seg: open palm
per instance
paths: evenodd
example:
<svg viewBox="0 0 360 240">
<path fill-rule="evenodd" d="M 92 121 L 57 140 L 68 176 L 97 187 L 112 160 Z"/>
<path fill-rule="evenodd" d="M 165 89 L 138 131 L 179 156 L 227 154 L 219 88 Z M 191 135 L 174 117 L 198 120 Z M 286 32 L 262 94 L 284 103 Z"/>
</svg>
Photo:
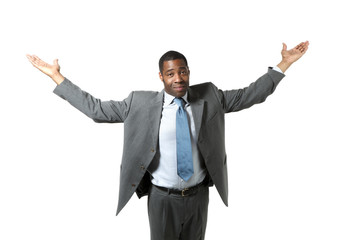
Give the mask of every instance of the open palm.
<svg viewBox="0 0 360 240">
<path fill-rule="evenodd" d="M 32 65 L 50 77 L 51 77 L 60 72 L 60 67 L 58 63 L 58 59 L 56 59 L 53 61 L 53 65 L 49 64 L 45 62 L 35 55 L 27 55 L 28 60 L 32 63 Z"/>
<path fill-rule="evenodd" d="M 309 42 L 307 41 L 299 44 L 295 47 L 293 49 L 287 50 L 287 46 L 284 42 L 283 44 L 283 48 L 281 52 L 281 53 L 283 60 L 289 63 L 293 63 L 303 56 L 306 52 L 308 48 L 309 44 Z"/>
</svg>

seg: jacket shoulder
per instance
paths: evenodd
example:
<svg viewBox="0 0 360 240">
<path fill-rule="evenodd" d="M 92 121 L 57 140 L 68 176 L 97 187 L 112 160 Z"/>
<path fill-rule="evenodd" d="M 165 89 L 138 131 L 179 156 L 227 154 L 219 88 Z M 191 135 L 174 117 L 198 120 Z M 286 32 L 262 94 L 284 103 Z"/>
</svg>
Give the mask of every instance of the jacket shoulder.
<svg viewBox="0 0 360 240">
<path fill-rule="evenodd" d="M 195 92 L 200 96 L 204 96 L 210 94 L 216 94 L 218 92 L 218 88 L 211 82 L 206 82 L 199 84 L 190 86 L 190 89 Z"/>
<path fill-rule="evenodd" d="M 142 109 L 145 105 L 145 107 L 149 104 L 150 104 L 162 101 L 163 97 L 163 96 L 162 92 L 152 91 L 132 91 L 129 97 L 130 99 L 129 103 L 130 103 L 132 109 Z"/>
<path fill-rule="evenodd" d="M 134 91 L 132 92 L 134 96 L 138 97 L 147 98 L 152 98 L 158 96 L 158 94 L 161 92 L 153 91 Z"/>
<path fill-rule="evenodd" d="M 190 86 L 191 89 L 199 91 L 205 91 L 211 89 L 217 89 L 217 87 L 211 82 L 207 82 L 203 83 Z"/>
<path fill-rule="evenodd" d="M 192 93 L 198 97 L 206 100 L 210 98 L 215 98 L 219 100 L 219 92 L 218 88 L 212 83 L 210 82 L 206 82 L 204 83 L 199 84 L 195 85 L 192 85 L 190 88 Z"/>
</svg>

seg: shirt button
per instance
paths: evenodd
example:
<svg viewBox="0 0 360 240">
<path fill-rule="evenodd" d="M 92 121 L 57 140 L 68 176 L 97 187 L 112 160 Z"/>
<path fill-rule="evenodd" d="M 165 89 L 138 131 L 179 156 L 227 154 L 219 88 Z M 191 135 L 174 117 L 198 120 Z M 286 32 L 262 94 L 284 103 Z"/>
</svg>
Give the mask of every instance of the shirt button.
<svg viewBox="0 0 360 240">
<path fill-rule="evenodd" d="M 145 168 L 142 164 L 140 168 L 143 170 L 145 170 Z"/>
<path fill-rule="evenodd" d="M 152 148 L 151 151 L 152 152 L 156 151 Z"/>
</svg>

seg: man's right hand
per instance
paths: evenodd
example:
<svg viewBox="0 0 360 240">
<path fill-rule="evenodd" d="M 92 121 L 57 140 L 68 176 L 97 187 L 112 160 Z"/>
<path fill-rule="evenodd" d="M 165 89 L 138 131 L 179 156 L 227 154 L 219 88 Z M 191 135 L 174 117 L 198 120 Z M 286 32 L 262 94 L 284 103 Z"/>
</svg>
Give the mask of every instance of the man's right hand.
<svg viewBox="0 0 360 240">
<path fill-rule="evenodd" d="M 53 61 L 53 65 L 49 64 L 45 62 L 35 55 L 26 55 L 31 64 L 42 72 L 46 74 L 48 76 L 52 78 L 55 83 L 59 85 L 64 79 L 60 72 L 60 67 L 58 63 L 58 59 L 56 59 Z"/>
</svg>

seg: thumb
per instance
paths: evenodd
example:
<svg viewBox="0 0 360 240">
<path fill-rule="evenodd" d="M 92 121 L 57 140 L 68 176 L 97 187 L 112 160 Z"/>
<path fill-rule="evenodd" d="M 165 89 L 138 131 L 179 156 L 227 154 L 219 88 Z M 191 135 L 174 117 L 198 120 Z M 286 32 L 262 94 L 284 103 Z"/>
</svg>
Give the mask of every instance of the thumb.
<svg viewBox="0 0 360 240">
<path fill-rule="evenodd" d="M 60 65 L 58 63 L 58 59 L 55 59 L 53 62 L 54 65 Z"/>
<path fill-rule="evenodd" d="M 285 43 L 281 43 L 283 44 L 283 48 L 282 51 L 286 51 L 287 49 L 287 45 Z"/>
</svg>

